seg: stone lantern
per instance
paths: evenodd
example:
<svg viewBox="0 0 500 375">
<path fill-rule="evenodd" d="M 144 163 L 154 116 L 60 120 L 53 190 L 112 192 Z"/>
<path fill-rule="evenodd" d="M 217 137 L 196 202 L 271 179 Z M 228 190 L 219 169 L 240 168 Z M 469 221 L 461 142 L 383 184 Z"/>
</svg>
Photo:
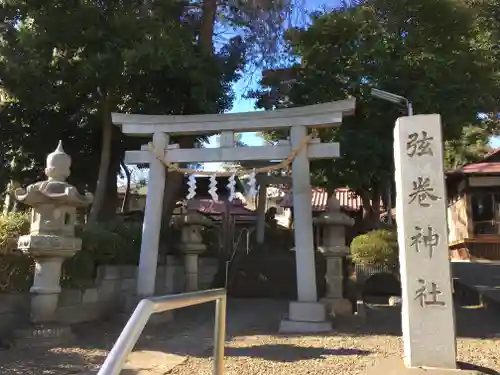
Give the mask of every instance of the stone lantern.
<svg viewBox="0 0 500 375">
<path fill-rule="evenodd" d="M 189 292 L 198 290 L 199 287 L 198 282 L 199 271 L 198 270 L 198 260 L 199 254 L 203 253 L 207 248 L 205 244 L 203 243 L 202 232 L 205 227 L 212 226 L 212 222 L 210 219 L 194 210 L 183 207 L 179 216 L 174 219 L 174 226 L 181 230 L 181 240 L 178 248 L 184 253 L 185 291 Z"/>
<path fill-rule="evenodd" d="M 55 151 L 47 156 L 45 172 L 48 179 L 16 190 L 15 195 L 16 199 L 25 204 L 32 207 L 31 218 L 30 234 L 21 236 L 18 241 L 18 248 L 32 257 L 35 262 L 35 271 L 33 285 L 30 290 L 32 294 L 31 305 L 31 321 L 35 326 L 31 332 L 33 336 L 51 337 L 60 335 L 69 329 L 57 325 L 57 315 L 58 299 L 61 291 L 60 280 L 63 260 L 71 257 L 81 249 L 81 239 L 75 237 L 75 224 L 78 207 L 87 207 L 93 200 L 92 194 L 80 195 L 76 189 L 65 181 L 70 174 L 71 158 L 64 152 L 61 140 Z"/>
<path fill-rule="evenodd" d="M 325 298 L 321 301 L 327 308 L 327 310 L 331 316 L 344 315 L 348 315 L 352 314 L 352 307 L 350 301 L 343 298 L 343 257 L 349 253 L 349 248 L 346 244 L 345 239 L 345 227 L 354 225 L 354 220 L 341 212 L 340 203 L 333 194 L 328 201 L 328 211 L 314 219 L 314 223 L 322 229 L 322 236 L 318 250 L 326 257 L 326 271 L 327 293 Z"/>
</svg>

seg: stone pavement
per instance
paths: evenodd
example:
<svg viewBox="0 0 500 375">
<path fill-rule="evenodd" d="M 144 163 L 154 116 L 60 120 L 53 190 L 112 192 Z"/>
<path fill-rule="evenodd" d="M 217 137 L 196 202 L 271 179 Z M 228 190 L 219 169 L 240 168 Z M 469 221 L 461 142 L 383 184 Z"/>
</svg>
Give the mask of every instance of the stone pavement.
<svg viewBox="0 0 500 375">
<path fill-rule="evenodd" d="M 493 305 L 492 307 L 500 307 L 500 262 L 452 262 L 452 276 L 457 279 L 455 280 L 459 287 L 462 286 L 478 294 L 479 300 L 486 304 Z"/>
</svg>

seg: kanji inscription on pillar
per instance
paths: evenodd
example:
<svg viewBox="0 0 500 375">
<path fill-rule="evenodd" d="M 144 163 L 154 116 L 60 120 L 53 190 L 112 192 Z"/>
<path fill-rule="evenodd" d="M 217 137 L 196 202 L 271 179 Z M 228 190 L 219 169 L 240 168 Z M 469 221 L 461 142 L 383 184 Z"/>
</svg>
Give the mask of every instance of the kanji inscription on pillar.
<svg viewBox="0 0 500 375">
<path fill-rule="evenodd" d="M 432 146 L 432 142 L 435 138 L 428 135 L 426 131 L 410 133 L 406 144 L 407 153 L 409 157 L 428 155 L 433 156 Z"/>
<path fill-rule="evenodd" d="M 447 304 L 443 301 L 439 300 L 439 295 L 443 294 L 439 289 L 437 284 L 433 282 L 427 282 L 426 280 L 419 278 L 418 282 L 421 286 L 416 290 L 415 295 L 415 299 L 419 301 L 421 307 L 432 306 L 444 306 Z"/>
<path fill-rule="evenodd" d="M 440 235 L 435 232 L 434 228 L 429 225 L 425 228 L 418 226 L 414 226 L 415 234 L 409 238 L 412 240 L 410 246 L 414 248 L 416 252 L 426 251 L 429 257 L 432 258 L 435 249 L 439 244 L 440 239 Z"/>
<path fill-rule="evenodd" d="M 451 288 L 451 279 L 447 240 L 446 195 L 444 181 L 443 152 L 440 115 L 418 115 L 398 119 L 394 132 L 395 143 L 394 147 L 396 188 L 397 195 L 396 210 L 402 291 L 402 317 L 405 360 L 408 367 L 456 368 L 456 344 L 454 318 Z"/>
</svg>

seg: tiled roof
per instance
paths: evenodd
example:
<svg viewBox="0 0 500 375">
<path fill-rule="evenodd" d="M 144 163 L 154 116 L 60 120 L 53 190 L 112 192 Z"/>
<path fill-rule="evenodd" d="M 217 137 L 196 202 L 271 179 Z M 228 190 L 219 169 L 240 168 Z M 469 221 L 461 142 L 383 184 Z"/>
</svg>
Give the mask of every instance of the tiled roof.
<svg viewBox="0 0 500 375">
<path fill-rule="evenodd" d="M 470 174 L 496 174 L 500 173 L 500 162 L 496 161 L 489 161 L 493 156 L 497 156 L 500 152 L 500 148 L 496 148 L 488 152 L 481 161 L 475 163 L 471 163 L 463 166 L 447 173 L 447 174 L 451 175 Z"/>
<path fill-rule="evenodd" d="M 465 174 L 471 174 L 480 173 L 489 174 L 500 173 L 500 162 L 480 162 L 478 163 L 470 164 L 460 168 L 460 172 L 464 173 Z"/>
<path fill-rule="evenodd" d="M 218 201 L 216 202 L 210 199 L 194 199 L 188 201 L 188 207 L 195 209 L 200 212 L 209 215 L 218 215 L 223 214 L 226 210 L 226 204 L 227 206 L 227 210 L 229 215 L 244 216 L 255 216 L 257 212 L 245 208 L 242 201 L 238 199 L 235 200 L 231 203 L 223 201 Z"/>
<path fill-rule="evenodd" d="M 362 206 L 361 198 L 348 188 L 339 188 L 335 190 L 336 197 L 342 207 L 349 210 L 356 211 Z M 316 188 L 312 190 L 312 208 L 313 212 L 323 212 L 327 210 L 328 206 L 328 199 L 329 197 L 327 191 L 323 189 Z M 279 203 L 280 207 L 289 208 L 293 207 L 292 191 L 288 191 Z"/>
</svg>

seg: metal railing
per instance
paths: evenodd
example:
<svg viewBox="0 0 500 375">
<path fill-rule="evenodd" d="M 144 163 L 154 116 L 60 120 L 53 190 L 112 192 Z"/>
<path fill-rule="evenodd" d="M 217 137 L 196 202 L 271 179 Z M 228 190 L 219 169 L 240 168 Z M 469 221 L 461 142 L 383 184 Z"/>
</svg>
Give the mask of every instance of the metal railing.
<svg viewBox="0 0 500 375">
<path fill-rule="evenodd" d="M 225 289 L 214 289 L 211 290 L 174 295 L 147 298 L 140 301 L 99 371 L 97 375 L 119 375 L 128 355 L 133 349 L 149 319 L 152 314 L 210 302 L 216 300 L 215 326 L 214 333 L 214 347 L 213 351 L 214 355 L 213 370 L 213 375 L 222 375 L 224 370 L 224 355 L 226 320 L 226 303 L 227 301 Z"/>
</svg>

